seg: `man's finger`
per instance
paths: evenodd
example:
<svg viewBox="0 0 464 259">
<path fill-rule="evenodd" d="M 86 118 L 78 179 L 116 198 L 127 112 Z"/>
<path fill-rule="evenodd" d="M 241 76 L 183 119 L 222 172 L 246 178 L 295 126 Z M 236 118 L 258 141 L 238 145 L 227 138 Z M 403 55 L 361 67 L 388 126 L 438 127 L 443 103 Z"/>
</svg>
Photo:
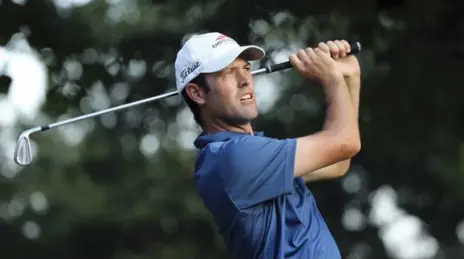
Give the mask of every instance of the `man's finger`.
<svg viewBox="0 0 464 259">
<path fill-rule="evenodd" d="M 308 57 L 311 61 L 314 61 L 314 56 L 312 56 L 314 53 L 314 49 L 312 48 L 306 48 L 305 51 Z"/>
<path fill-rule="evenodd" d="M 314 58 L 321 61 L 326 63 L 329 62 L 333 62 L 333 58 L 331 57 L 330 53 L 327 53 L 323 51 L 318 48 L 317 48 L 313 50 L 314 54 Z"/>
<path fill-rule="evenodd" d="M 318 48 L 314 48 L 316 49 L 312 50 L 312 56 L 311 56 L 313 59 L 320 60 L 324 57 L 328 56 L 329 57 L 330 57 L 330 53 L 326 52 L 325 52 L 322 50 Z"/>
<path fill-rule="evenodd" d="M 304 50 L 307 55 L 309 55 L 311 48 L 305 48 Z"/>
<path fill-rule="evenodd" d="M 318 50 L 316 51 L 321 52 L 323 51 L 317 48 L 315 49 L 311 48 L 307 48 L 307 52 L 310 59 L 313 61 L 316 59 L 317 59 L 317 55 L 315 51 Z"/>
<path fill-rule="evenodd" d="M 318 48 L 314 49 L 313 51 L 315 55 L 330 56 L 331 53 L 327 52 L 324 51 Z M 332 49 L 331 50 L 332 52 Z"/>
<path fill-rule="evenodd" d="M 338 59 L 339 57 L 339 49 L 337 45 L 338 44 L 336 44 L 332 41 L 328 41 L 327 44 L 328 45 L 330 49 L 330 53 L 331 55 L 334 59 Z"/>
<path fill-rule="evenodd" d="M 307 51 L 305 49 L 301 49 L 297 51 L 296 55 L 299 60 L 300 60 L 303 65 L 310 62 L 310 60 L 308 56 Z"/>
<path fill-rule="evenodd" d="M 351 47 L 348 41 L 344 40 L 341 40 L 341 42 L 344 46 L 346 51 L 346 53 L 351 53 Z"/>
<path fill-rule="evenodd" d="M 300 69 L 302 69 L 303 65 L 302 61 L 297 57 L 297 54 L 292 54 L 289 56 L 289 60 L 295 68 Z"/>
<path fill-rule="evenodd" d="M 331 52 L 330 51 L 330 47 L 326 44 L 324 42 L 320 42 L 318 45 L 318 48 L 327 53 Z"/>
<path fill-rule="evenodd" d="M 303 49 L 299 49 L 296 53 L 297 54 L 295 54 L 297 58 L 301 61 L 305 59 L 306 58 L 306 54 L 304 50 Z"/>
<path fill-rule="evenodd" d="M 335 40 L 334 42 L 337 46 L 339 50 L 339 57 L 341 57 L 341 58 L 346 56 L 347 51 L 343 43 L 339 40 Z"/>
<path fill-rule="evenodd" d="M 321 57 L 318 57 L 322 54 L 330 55 L 329 54 L 324 52 L 318 48 L 308 48 L 308 56 L 311 61 L 310 62 L 317 66 L 321 63 Z"/>
</svg>

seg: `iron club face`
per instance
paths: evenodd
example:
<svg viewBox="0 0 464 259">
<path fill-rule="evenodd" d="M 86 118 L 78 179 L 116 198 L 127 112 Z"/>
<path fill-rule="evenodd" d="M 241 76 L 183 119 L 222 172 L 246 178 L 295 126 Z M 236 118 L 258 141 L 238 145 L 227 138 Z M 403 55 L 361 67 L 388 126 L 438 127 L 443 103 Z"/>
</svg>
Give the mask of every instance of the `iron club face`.
<svg viewBox="0 0 464 259">
<path fill-rule="evenodd" d="M 25 166 L 30 165 L 32 162 L 32 153 L 30 141 L 30 135 L 35 132 L 39 132 L 43 129 L 40 127 L 36 127 L 22 132 L 18 138 L 15 148 L 14 153 L 14 160 L 18 165 Z"/>
</svg>

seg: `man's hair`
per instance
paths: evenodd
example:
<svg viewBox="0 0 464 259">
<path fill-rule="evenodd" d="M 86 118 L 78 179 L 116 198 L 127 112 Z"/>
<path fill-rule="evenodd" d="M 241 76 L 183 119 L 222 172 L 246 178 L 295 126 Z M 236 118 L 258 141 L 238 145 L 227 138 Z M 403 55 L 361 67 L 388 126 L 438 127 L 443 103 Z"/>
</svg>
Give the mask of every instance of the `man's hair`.
<svg viewBox="0 0 464 259">
<path fill-rule="evenodd" d="M 193 114 L 195 120 L 198 125 L 202 126 L 202 123 L 200 114 L 199 105 L 190 98 L 187 92 L 187 87 L 185 87 L 182 91 L 182 96 Z M 196 84 L 207 92 L 209 91 L 209 87 L 208 86 L 204 75 L 203 74 L 199 74 L 198 76 L 193 79 L 192 79 L 190 83 L 192 83 Z"/>
</svg>

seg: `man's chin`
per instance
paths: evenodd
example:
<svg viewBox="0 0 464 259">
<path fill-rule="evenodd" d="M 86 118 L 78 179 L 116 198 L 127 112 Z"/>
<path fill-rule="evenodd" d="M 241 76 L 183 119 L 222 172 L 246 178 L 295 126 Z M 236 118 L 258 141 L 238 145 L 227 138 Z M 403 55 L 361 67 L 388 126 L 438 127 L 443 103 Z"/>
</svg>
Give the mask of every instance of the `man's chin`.
<svg viewBox="0 0 464 259">
<path fill-rule="evenodd" d="M 255 120 L 258 116 L 258 112 L 256 109 L 252 111 L 248 111 L 241 116 L 243 121 L 245 122 L 245 124 L 251 123 L 251 121 Z"/>
<path fill-rule="evenodd" d="M 253 120 L 257 118 L 258 114 L 256 113 L 252 114 L 247 114 L 243 116 L 237 116 L 233 117 L 223 118 L 223 120 L 229 124 L 234 125 L 245 125 L 250 124 Z"/>
</svg>

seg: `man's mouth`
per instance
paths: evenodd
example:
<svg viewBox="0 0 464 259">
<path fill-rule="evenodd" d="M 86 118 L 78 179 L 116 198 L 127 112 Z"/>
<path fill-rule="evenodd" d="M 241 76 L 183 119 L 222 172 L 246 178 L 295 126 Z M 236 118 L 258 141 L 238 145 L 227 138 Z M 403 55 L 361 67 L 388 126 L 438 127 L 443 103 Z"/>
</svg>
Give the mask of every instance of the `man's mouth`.
<svg viewBox="0 0 464 259">
<path fill-rule="evenodd" d="M 252 97 L 252 94 L 246 94 L 242 96 L 240 100 L 243 101 L 243 100 L 247 100 L 252 99 L 253 95 Z"/>
</svg>

